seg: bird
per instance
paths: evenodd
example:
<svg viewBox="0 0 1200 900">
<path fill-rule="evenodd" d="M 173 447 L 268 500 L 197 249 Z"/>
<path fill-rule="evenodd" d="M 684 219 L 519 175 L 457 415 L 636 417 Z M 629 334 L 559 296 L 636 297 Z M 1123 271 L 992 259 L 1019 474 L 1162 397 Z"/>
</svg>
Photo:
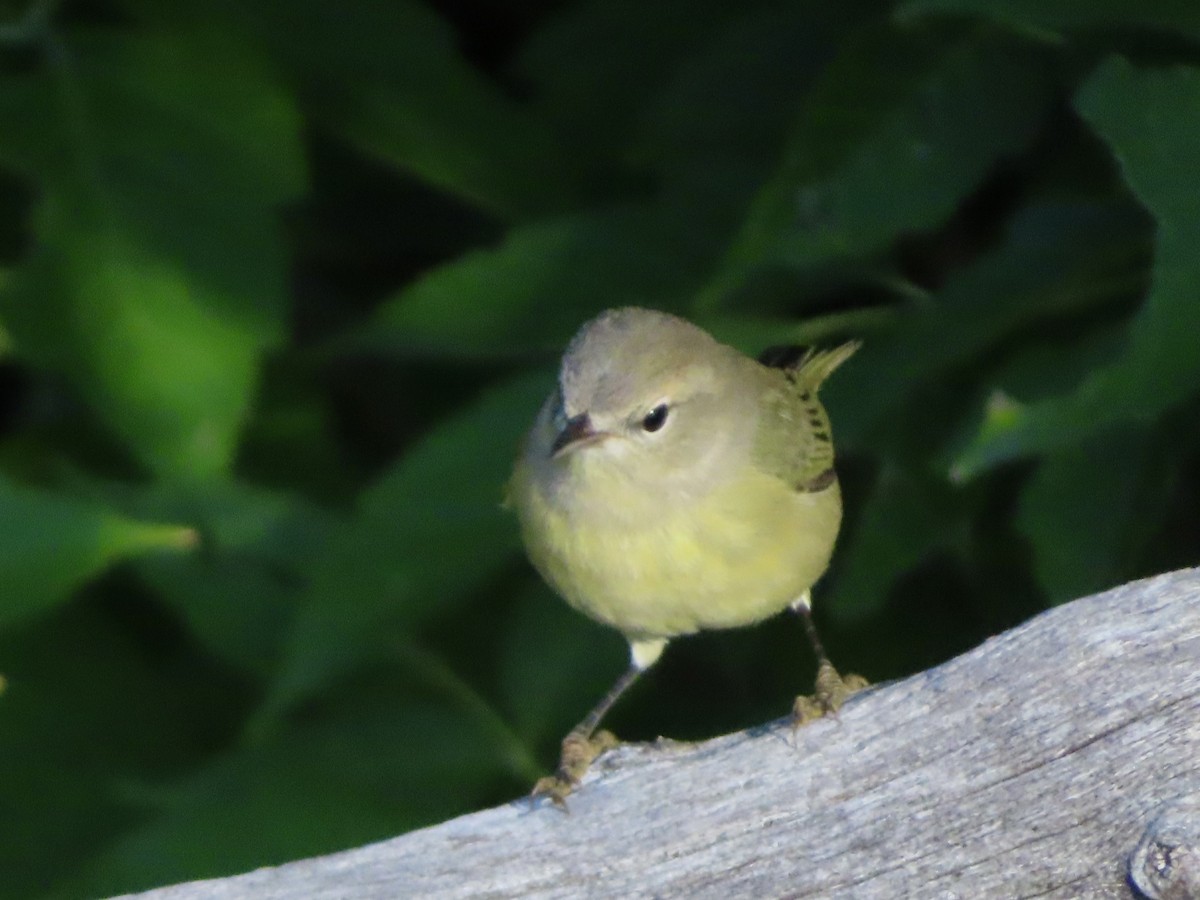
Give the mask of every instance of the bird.
<svg viewBox="0 0 1200 900">
<path fill-rule="evenodd" d="M 607 310 L 584 324 L 565 348 L 553 390 L 542 406 L 520 449 L 507 490 L 529 560 L 548 585 L 577 611 L 620 632 L 629 643 L 630 664 L 612 688 L 563 740 L 556 772 L 539 780 L 532 792 L 563 807 L 596 757 L 618 741 L 598 726 L 613 705 L 661 655 L 670 640 L 697 632 L 751 625 L 791 608 L 800 616 L 819 663 L 815 696 L 797 698 L 792 717 L 797 724 L 838 709 L 847 696 L 867 683 L 858 676 L 841 676 L 829 661 L 811 618 L 811 589 L 828 567 L 843 514 L 829 418 L 817 395 L 822 383 L 860 347 L 858 342 L 779 357 L 770 366 L 718 341 L 697 325 L 668 313 L 633 306 Z"/>
</svg>

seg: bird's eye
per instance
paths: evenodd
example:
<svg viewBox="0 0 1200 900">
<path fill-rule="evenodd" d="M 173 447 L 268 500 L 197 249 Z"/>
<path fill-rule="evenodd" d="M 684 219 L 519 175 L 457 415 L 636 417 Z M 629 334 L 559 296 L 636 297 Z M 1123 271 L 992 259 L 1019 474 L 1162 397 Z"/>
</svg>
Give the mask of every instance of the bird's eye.
<svg viewBox="0 0 1200 900">
<path fill-rule="evenodd" d="M 642 429 L 650 434 L 658 431 L 663 427 L 666 422 L 669 410 L 667 403 L 661 403 L 646 414 L 642 421 Z"/>
</svg>

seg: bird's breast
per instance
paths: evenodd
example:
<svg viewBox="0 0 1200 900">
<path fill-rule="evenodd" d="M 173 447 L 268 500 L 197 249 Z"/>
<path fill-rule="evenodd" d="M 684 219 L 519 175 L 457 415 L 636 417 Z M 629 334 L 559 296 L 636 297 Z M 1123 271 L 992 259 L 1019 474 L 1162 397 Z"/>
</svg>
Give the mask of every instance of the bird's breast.
<svg viewBox="0 0 1200 900">
<path fill-rule="evenodd" d="M 745 474 L 697 498 L 640 496 L 628 499 L 654 511 L 644 516 L 590 516 L 576 508 L 561 506 L 518 472 L 514 479 L 514 498 L 530 558 L 546 580 L 575 608 L 631 637 L 668 637 L 702 630 L 751 624 L 778 613 L 814 584 L 827 567 L 840 521 L 841 501 L 836 481 L 818 493 L 799 492 L 775 478 L 749 468 Z M 620 490 L 614 486 L 605 502 L 621 504 Z"/>
</svg>

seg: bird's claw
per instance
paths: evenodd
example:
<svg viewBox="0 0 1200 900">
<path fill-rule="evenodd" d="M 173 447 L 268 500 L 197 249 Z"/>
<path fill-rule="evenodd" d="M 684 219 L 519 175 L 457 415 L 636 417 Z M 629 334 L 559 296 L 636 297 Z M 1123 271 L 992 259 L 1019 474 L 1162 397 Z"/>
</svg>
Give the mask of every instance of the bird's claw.
<svg viewBox="0 0 1200 900">
<path fill-rule="evenodd" d="M 792 721 L 793 729 L 797 729 L 816 719 L 836 714 L 846 700 L 854 693 L 868 686 L 869 682 L 860 675 L 852 674 L 842 677 L 828 661 L 820 663 L 816 679 L 814 695 L 804 695 L 797 697 L 793 707 Z"/>
<path fill-rule="evenodd" d="M 566 798 L 576 789 L 592 763 L 600 754 L 620 743 L 611 731 L 602 730 L 590 736 L 577 732 L 571 732 L 563 739 L 559 764 L 554 774 L 540 778 L 531 792 L 531 799 L 547 798 L 562 810 L 567 811 Z"/>
</svg>

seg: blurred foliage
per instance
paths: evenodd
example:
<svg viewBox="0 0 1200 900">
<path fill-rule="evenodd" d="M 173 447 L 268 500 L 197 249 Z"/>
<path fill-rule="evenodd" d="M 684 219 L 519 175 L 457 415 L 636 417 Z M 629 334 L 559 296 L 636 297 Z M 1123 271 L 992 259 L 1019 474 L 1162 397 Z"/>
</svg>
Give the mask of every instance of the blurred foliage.
<svg viewBox="0 0 1200 900">
<path fill-rule="evenodd" d="M 0 899 L 94 895 L 239 870 L 364 843 L 519 795 L 555 758 L 557 741 L 623 667 L 623 641 L 557 602 L 524 562 L 501 491 L 520 437 L 550 385 L 553 359 L 579 323 L 608 305 L 641 304 L 682 312 L 753 354 L 769 344 L 863 338 L 867 346 L 827 387 L 848 506 L 843 540 L 816 607 L 836 661 L 881 680 L 937 663 L 1057 602 L 1200 558 L 1200 200 L 1194 166 L 1200 139 L 1200 5 L 1189 2 L 990 0 L 444 2 L 229 0 L 0 1 L 0 691 Z M 785 620 L 679 642 L 611 720 L 629 738 L 706 736 L 781 716 L 812 675 L 799 628 Z"/>
</svg>

